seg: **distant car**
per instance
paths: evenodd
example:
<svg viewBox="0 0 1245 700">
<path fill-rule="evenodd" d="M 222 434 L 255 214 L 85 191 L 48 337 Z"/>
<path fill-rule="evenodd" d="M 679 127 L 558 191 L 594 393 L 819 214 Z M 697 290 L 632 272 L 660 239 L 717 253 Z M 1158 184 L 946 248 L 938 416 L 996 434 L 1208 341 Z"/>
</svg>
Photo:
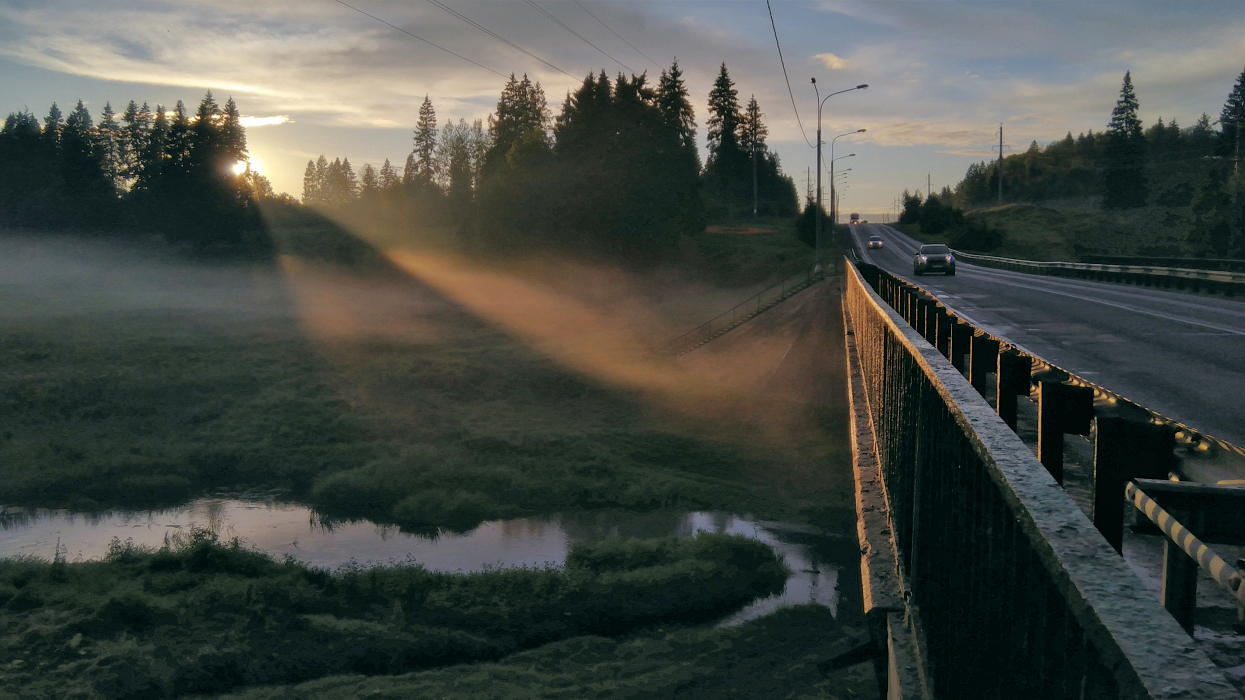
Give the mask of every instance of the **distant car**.
<svg viewBox="0 0 1245 700">
<path fill-rule="evenodd" d="M 946 275 L 955 275 L 955 261 L 951 250 L 944 244 L 928 244 L 921 246 L 914 258 L 914 274 L 919 275 L 929 272 L 942 272 Z"/>
<path fill-rule="evenodd" d="M 872 249 L 873 248 L 883 248 L 884 244 L 883 239 L 879 236 L 875 235 L 871 235 L 868 240 L 868 247 Z"/>
</svg>

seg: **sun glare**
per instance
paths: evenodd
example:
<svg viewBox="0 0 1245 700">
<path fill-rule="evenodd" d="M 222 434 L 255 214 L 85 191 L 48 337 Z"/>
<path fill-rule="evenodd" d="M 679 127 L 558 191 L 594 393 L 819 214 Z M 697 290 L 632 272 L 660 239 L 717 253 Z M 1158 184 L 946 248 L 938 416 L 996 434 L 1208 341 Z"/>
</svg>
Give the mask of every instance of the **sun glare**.
<svg viewBox="0 0 1245 700">
<path fill-rule="evenodd" d="M 232 168 L 234 173 L 239 175 L 243 173 L 247 170 L 247 163 L 244 161 L 237 161 Z"/>
</svg>

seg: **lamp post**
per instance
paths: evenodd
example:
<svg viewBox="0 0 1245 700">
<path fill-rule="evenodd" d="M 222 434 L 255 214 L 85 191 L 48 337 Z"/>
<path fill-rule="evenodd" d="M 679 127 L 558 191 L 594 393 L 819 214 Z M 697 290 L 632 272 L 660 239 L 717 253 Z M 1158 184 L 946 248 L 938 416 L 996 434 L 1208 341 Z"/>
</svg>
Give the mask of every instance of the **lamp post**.
<svg viewBox="0 0 1245 700">
<path fill-rule="evenodd" d="M 834 165 L 835 161 L 846 158 L 855 157 L 855 153 L 837 158 L 832 157 L 830 162 L 831 182 L 831 191 L 832 199 L 831 203 L 832 215 L 832 228 L 837 225 L 837 216 L 838 212 L 837 205 L 837 199 L 835 198 L 834 177 Z"/>
<path fill-rule="evenodd" d="M 815 271 L 819 273 L 822 269 L 821 256 L 821 222 L 822 214 L 821 201 L 822 197 L 821 186 L 821 175 L 822 165 L 821 148 L 822 144 L 821 133 L 821 122 L 822 108 L 826 100 L 835 95 L 856 90 L 869 88 L 867 84 L 861 84 L 856 87 L 831 93 L 825 98 L 820 98 L 815 77 L 811 81 L 815 89 L 815 94 L 818 101 L 817 112 L 816 153 L 817 169 L 817 186 L 815 203 L 816 207 L 815 214 L 815 226 L 816 264 Z"/>
<path fill-rule="evenodd" d="M 833 180 L 834 172 L 834 144 L 837 139 L 842 137 L 866 132 L 864 128 L 838 135 L 831 140 L 831 191 L 832 199 L 831 203 L 832 215 L 832 236 L 835 225 L 837 227 L 837 216 L 838 212 L 837 205 L 837 201 L 834 196 L 834 188 L 835 184 Z"/>
</svg>

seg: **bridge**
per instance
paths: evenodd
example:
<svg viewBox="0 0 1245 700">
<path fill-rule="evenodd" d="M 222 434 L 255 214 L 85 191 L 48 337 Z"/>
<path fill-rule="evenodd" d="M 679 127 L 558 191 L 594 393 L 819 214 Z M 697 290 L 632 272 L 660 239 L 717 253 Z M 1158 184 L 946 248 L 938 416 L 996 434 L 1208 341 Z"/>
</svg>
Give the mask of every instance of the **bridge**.
<svg viewBox="0 0 1245 700">
<path fill-rule="evenodd" d="M 1242 410 L 1230 392 L 1207 390 L 1214 386 L 1245 386 L 1239 360 L 1245 305 L 1235 301 L 957 264 L 956 277 L 912 278 L 911 257 L 918 243 L 886 227 L 886 254 L 873 256 L 857 242 L 843 294 L 862 574 L 879 678 L 889 698 L 1242 698 L 1224 665 L 1240 664 L 1245 596 L 1235 557 L 1217 544 L 1245 544 L 1245 490 L 1229 482 L 1245 476 Z M 1232 618 L 1212 621 L 1224 635 L 1194 625 L 1209 599 Z M 861 224 L 855 235 L 878 233 Z"/>
</svg>

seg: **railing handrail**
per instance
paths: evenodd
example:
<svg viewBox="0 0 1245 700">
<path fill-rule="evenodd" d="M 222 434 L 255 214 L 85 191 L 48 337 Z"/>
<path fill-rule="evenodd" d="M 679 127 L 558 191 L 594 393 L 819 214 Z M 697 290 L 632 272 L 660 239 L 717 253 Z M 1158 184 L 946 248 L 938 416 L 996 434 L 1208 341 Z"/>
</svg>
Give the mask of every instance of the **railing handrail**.
<svg viewBox="0 0 1245 700">
<path fill-rule="evenodd" d="M 1001 493 L 1041 563 L 1075 619 L 1114 674 L 1124 697 L 1159 698 L 1195 697 L 1240 699 L 1240 695 L 1223 679 L 1222 673 L 1188 638 L 1074 502 L 1017 436 L 948 360 L 878 296 L 852 265 L 847 265 L 847 293 L 861 296 L 908 352 L 939 395 Z M 859 338 L 860 320 L 854 320 Z"/>
<path fill-rule="evenodd" d="M 994 263 L 1039 270 L 1048 270 L 1059 269 L 1128 274 L 1141 274 L 1184 278 L 1217 282 L 1245 283 L 1245 273 L 1228 271 L 1144 265 L 1110 264 L 1055 261 L 1037 261 L 1007 258 L 966 252 L 952 249 L 953 254 L 956 258 L 969 263 L 977 262 Z"/>
</svg>

